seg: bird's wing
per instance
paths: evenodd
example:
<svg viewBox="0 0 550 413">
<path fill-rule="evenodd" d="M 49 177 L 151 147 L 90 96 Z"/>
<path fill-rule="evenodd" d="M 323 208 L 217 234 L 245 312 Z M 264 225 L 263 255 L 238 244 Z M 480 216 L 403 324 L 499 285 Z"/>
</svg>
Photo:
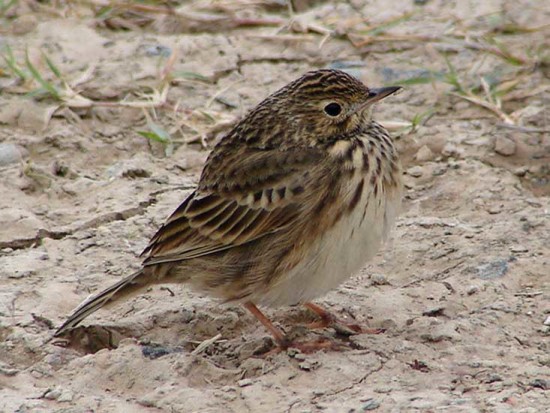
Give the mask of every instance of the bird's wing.
<svg viewBox="0 0 550 413">
<path fill-rule="evenodd" d="M 205 165 L 198 189 L 184 201 L 153 237 L 141 256 L 146 256 L 144 266 L 184 260 L 203 256 L 226 250 L 255 240 L 278 231 L 293 223 L 309 204 L 306 200 L 319 184 L 312 179 L 314 169 L 319 167 L 323 152 L 314 148 L 285 149 L 271 148 L 251 148 L 244 145 L 216 147 Z"/>
</svg>

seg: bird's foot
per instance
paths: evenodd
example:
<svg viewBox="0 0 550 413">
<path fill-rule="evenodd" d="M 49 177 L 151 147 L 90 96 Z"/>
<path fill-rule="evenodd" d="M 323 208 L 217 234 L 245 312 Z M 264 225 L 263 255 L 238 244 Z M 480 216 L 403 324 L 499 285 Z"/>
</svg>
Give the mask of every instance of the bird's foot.
<svg viewBox="0 0 550 413">
<path fill-rule="evenodd" d="M 315 329 L 331 327 L 335 329 L 337 333 L 345 335 L 366 334 L 379 334 L 384 332 L 384 329 L 380 329 L 366 328 L 356 323 L 351 323 L 338 318 L 326 310 L 312 303 L 305 303 L 305 307 L 316 313 L 320 318 L 320 320 L 311 323 L 306 326 L 311 329 Z"/>
<path fill-rule="evenodd" d="M 300 342 L 296 341 L 289 342 L 287 348 L 281 350 L 287 350 L 287 352 L 293 349 L 297 349 L 302 353 L 309 354 L 324 350 L 333 351 L 339 351 L 343 350 L 348 347 L 345 345 L 326 338 L 322 338 L 314 340 Z"/>
<path fill-rule="evenodd" d="M 286 339 L 281 342 L 276 341 L 276 346 L 266 353 L 260 356 L 265 357 L 278 354 L 285 352 L 293 357 L 293 352 L 297 352 L 305 354 L 310 354 L 325 350 L 326 351 L 341 351 L 347 348 L 345 345 L 326 338 L 319 338 L 314 340 L 304 341 L 298 341 L 288 340 Z"/>
</svg>

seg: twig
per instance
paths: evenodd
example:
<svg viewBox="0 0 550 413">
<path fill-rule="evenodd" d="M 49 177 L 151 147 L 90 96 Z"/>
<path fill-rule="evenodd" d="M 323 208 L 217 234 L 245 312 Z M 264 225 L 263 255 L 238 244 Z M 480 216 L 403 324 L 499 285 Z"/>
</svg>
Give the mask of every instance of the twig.
<svg viewBox="0 0 550 413">
<path fill-rule="evenodd" d="M 217 334 L 217 335 L 200 343 L 192 352 L 191 354 L 193 355 L 197 355 L 201 353 L 205 350 L 211 345 L 218 341 L 222 336 L 221 334 Z"/>
<path fill-rule="evenodd" d="M 492 112 L 498 116 L 507 124 L 514 125 L 515 123 L 511 118 L 493 103 L 482 100 L 475 96 L 456 93 L 454 92 L 449 92 L 450 95 L 461 98 L 470 102 L 474 104 L 482 107 Z"/>
<path fill-rule="evenodd" d="M 521 296 L 526 297 L 534 297 L 540 295 L 544 294 L 543 293 L 542 291 L 534 291 L 530 292 L 523 292 L 515 293 L 514 296 L 521 297 Z"/>
<path fill-rule="evenodd" d="M 504 123 L 499 123 L 495 125 L 500 128 L 503 128 L 515 130 L 526 133 L 550 133 L 550 129 L 538 128 L 534 128 L 515 125 Z"/>
</svg>

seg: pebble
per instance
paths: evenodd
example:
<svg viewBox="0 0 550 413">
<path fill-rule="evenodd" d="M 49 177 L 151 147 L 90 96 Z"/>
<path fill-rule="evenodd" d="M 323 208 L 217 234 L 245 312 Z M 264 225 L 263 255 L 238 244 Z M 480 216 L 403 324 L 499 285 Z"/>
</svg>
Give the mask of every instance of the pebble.
<svg viewBox="0 0 550 413">
<path fill-rule="evenodd" d="M 490 374 L 487 379 L 486 382 L 486 383 L 490 383 L 499 382 L 503 381 L 502 377 L 500 375 L 496 374 Z"/>
<path fill-rule="evenodd" d="M 157 56 L 168 57 L 170 56 L 172 52 L 171 48 L 160 44 L 154 44 L 156 45 L 151 45 L 145 46 L 145 51 L 146 55 L 151 56 Z"/>
<path fill-rule="evenodd" d="M 444 174 L 447 170 L 447 165 L 442 164 L 440 165 L 436 165 L 432 171 L 432 176 L 440 176 Z"/>
<path fill-rule="evenodd" d="M 370 278 L 373 284 L 376 285 L 388 285 L 389 283 L 386 277 L 382 274 L 372 274 Z"/>
<path fill-rule="evenodd" d="M 446 144 L 445 145 L 442 150 L 442 155 L 446 157 L 453 157 L 458 158 L 462 157 L 464 151 L 456 145 L 450 142 Z"/>
<path fill-rule="evenodd" d="M 174 352 L 174 351 L 175 350 L 160 346 L 156 346 L 144 345 L 142 348 L 142 355 L 152 360 L 156 359 Z"/>
<path fill-rule="evenodd" d="M 60 397 L 62 393 L 60 389 L 59 388 L 55 388 L 48 391 L 44 394 L 44 398 L 50 400 L 56 400 Z"/>
<path fill-rule="evenodd" d="M 429 161 L 434 159 L 434 154 L 431 150 L 427 145 L 423 145 L 417 152 L 415 156 L 415 159 L 420 162 L 424 162 Z"/>
<path fill-rule="evenodd" d="M 413 177 L 420 177 L 423 175 L 423 171 L 422 167 L 418 166 L 413 166 L 406 171 L 407 174 Z"/>
<path fill-rule="evenodd" d="M 312 363 L 308 361 L 304 361 L 300 363 L 299 363 L 298 367 L 302 370 L 306 371 L 310 371 L 314 367 Z"/>
<path fill-rule="evenodd" d="M 485 264 L 480 265 L 475 269 L 477 269 L 478 277 L 482 279 L 492 279 L 499 278 L 503 276 L 507 273 L 508 269 L 508 262 L 505 260 L 498 260 Z"/>
<path fill-rule="evenodd" d="M 477 286 L 473 285 L 471 286 L 469 286 L 466 292 L 468 296 L 469 295 L 472 295 L 478 292 L 479 292 L 479 288 Z"/>
<path fill-rule="evenodd" d="M 0 375 L 9 376 L 14 376 L 18 374 L 19 372 L 19 370 L 6 367 L 0 365 Z"/>
<path fill-rule="evenodd" d="M 501 155 L 505 156 L 509 156 L 513 155 L 516 151 L 516 146 L 515 142 L 511 139 L 507 137 L 503 136 L 498 136 L 495 141 L 495 152 Z"/>
<path fill-rule="evenodd" d="M 422 316 L 435 317 L 444 315 L 445 307 L 439 306 L 438 307 L 434 307 L 426 310 L 422 312 Z"/>
<path fill-rule="evenodd" d="M 15 163 L 19 162 L 22 158 L 22 153 L 20 149 L 17 145 L 9 143 L 0 143 L 0 167 L 9 165 Z"/>
<path fill-rule="evenodd" d="M 546 390 L 550 389 L 550 383 L 548 380 L 542 379 L 535 379 L 528 384 L 533 387 L 543 389 L 541 390 Z"/>
<path fill-rule="evenodd" d="M 512 246 L 510 247 L 510 251 L 514 253 L 522 253 L 530 251 L 525 246 L 519 245 L 515 245 L 517 246 Z"/>
<path fill-rule="evenodd" d="M 379 406 L 380 408 L 380 404 L 377 400 L 373 399 L 368 399 L 363 405 L 361 409 L 363 410 L 361 411 L 369 411 L 377 409 Z"/>
<path fill-rule="evenodd" d="M 515 169 L 514 169 L 513 173 L 517 176 L 521 177 L 525 176 L 528 171 L 528 168 L 525 166 L 521 166 L 523 167 L 519 167 Z"/>
<path fill-rule="evenodd" d="M 106 173 L 109 178 L 119 178 L 121 177 L 133 179 L 140 178 L 146 178 L 151 176 L 151 173 L 148 169 L 149 164 L 148 160 L 141 158 L 137 158 L 121 161 L 116 163 L 107 168 Z"/>
<path fill-rule="evenodd" d="M 252 385 L 253 383 L 252 379 L 248 378 L 244 379 L 242 379 L 237 382 L 238 386 L 240 387 L 244 387 Z"/>
<path fill-rule="evenodd" d="M 550 326 L 550 315 L 548 316 L 547 317 L 543 324 L 547 326 Z"/>
<path fill-rule="evenodd" d="M 287 355 L 290 357 L 294 357 L 298 354 L 300 354 L 300 350 L 299 349 L 290 347 L 290 348 L 287 349 Z"/>
</svg>

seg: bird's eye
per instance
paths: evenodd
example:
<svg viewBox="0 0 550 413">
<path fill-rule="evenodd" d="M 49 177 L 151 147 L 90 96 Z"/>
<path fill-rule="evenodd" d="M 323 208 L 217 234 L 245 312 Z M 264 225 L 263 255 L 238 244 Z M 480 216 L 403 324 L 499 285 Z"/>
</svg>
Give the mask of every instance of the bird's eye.
<svg viewBox="0 0 550 413">
<path fill-rule="evenodd" d="M 339 103 L 332 102 L 325 106 L 324 110 L 326 114 L 333 117 L 337 116 L 341 113 L 342 109 L 342 108 Z"/>
</svg>

